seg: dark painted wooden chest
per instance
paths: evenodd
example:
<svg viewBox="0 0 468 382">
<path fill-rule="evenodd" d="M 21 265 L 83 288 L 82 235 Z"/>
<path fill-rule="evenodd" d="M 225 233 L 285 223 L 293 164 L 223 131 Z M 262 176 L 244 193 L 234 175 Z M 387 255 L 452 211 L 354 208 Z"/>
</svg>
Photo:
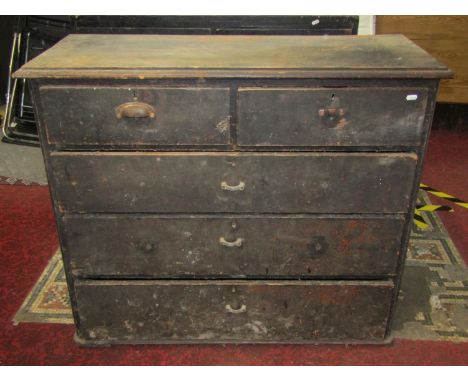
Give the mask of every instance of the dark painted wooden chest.
<svg viewBox="0 0 468 382">
<path fill-rule="evenodd" d="M 421 171 L 439 80 L 451 76 L 450 71 L 403 36 L 372 36 L 364 37 L 71 35 L 15 73 L 17 77 L 30 79 L 73 309 L 78 342 L 87 344 L 193 342 L 360 342 L 375 343 L 388 342 Z"/>
</svg>

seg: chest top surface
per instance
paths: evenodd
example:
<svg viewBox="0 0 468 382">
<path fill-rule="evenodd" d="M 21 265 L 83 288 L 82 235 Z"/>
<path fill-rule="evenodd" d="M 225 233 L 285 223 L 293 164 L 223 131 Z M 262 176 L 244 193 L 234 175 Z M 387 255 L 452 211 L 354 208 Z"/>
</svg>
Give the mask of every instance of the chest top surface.
<svg viewBox="0 0 468 382">
<path fill-rule="evenodd" d="M 217 78 L 252 77 L 341 78 L 446 78 L 451 76 L 451 70 L 402 35 L 356 36 L 209 36 L 163 35 L 110 35 L 74 34 L 66 37 L 54 46 L 22 67 L 13 76 L 21 78 L 114 78 L 211 77 Z"/>
</svg>

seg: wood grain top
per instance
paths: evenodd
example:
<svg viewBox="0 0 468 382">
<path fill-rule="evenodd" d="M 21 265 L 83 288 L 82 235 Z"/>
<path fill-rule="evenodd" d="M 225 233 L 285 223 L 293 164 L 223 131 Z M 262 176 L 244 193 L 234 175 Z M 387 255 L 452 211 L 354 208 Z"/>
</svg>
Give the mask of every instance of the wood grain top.
<svg viewBox="0 0 468 382">
<path fill-rule="evenodd" d="M 358 36 L 207 36 L 165 35 L 84 35 L 74 34 L 66 37 L 50 49 L 26 64 L 13 75 L 19 78 L 137 78 L 186 77 L 286 77 L 309 78 L 367 78 L 371 77 L 392 78 L 446 78 L 451 76 L 451 70 L 402 35 Z"/>
</svg>

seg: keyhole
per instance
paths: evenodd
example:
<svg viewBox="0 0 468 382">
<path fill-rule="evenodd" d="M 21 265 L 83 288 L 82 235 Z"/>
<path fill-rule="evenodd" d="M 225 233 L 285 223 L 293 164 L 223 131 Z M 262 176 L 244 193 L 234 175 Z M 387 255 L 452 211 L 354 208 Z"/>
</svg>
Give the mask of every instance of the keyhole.
<svg viewBox="0 0 468 382">
<path fill-rule="evenodd" d="M 149 243 L 147 243 L 144 247 L 145 250 L 147 251 L 151 251 L 153 249 L 153 245 Z"/>
</svg>

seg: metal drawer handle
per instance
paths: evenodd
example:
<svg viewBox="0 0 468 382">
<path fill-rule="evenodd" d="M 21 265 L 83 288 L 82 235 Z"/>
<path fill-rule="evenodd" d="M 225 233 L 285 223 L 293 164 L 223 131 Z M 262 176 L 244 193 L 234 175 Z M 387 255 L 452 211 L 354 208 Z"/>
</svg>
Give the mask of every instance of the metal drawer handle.
<svg viewBox="0 0 468 382">
<path fill-rule="evenodd" d="M 245 183 L 242 181 L 240 181 L 238 185 L 234 186 L 228 185 L 227 182 L 223 182 L 225 181 L 221 182 L 221 189 L 229 191 L 243 191 L 245 188 Z"/>
<path fill-rule="evenodd" d="M 115 108 L 115 113 L 117 118 L 121 119 L 122 118 L 155 118 L 155 112 L 154 108 L 150 105 L 142 102 L 129 102 L 120 105 Z"/>
<path fill-rule="evenodd" d="M 319 116 L 322 117 L 328 117 L 339 116 L 341 117 L 345 115 L 346 113 L 346 111 L 342 108 L 328 108 L 324 109 L 319 109 L 318 112 Z"/>
<path fill-rule="evenodd" d="M 224 237 L 220 237 L 219 239 L 219 243 L 224 246 L 231 247 L 241 247 L 243 243 L 244 239 L 242 238 L 238 238 L 234 241 L 233 242 L 227 241 Z"/>
<path fill-rule="evenodd" d="M 236 314 L 246 312 L 247 308 L 246 305 L 243 304 L 239 307 L 241 308 L 236 309 L 232 308 L 230 304 L 227 304 L 225 307 L 225 308 L 229 313 L 233 313 Z"/>
</svg>

